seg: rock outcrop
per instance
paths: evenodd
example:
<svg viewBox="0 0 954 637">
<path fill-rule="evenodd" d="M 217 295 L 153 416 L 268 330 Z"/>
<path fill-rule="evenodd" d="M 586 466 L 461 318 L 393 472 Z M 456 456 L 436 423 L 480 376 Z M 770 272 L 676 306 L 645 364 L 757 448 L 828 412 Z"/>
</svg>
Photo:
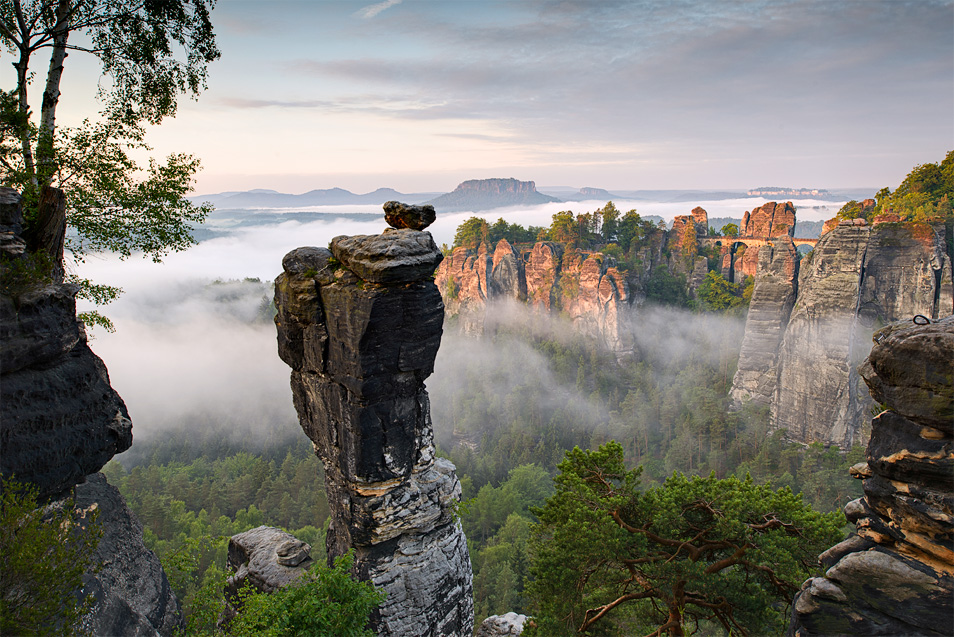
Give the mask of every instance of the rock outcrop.
<svg viewBox="0 0 954 637">
<path fill-rule="evenodd" d="M 514 205 L 534 205 L 559 201 L 559 199 L 537 192 L 534 181 L 520 181 L 513 178 L 472 179 L 461 183 L 453 191 L 432 199 L 426 203 L 442 210 L 449 211 L 471 210 L 476 211 Z"/>
<path fill-rule="evenodd" d="M 528 619 L 526 615 L 510 612 L 503 615 L 493 615 L 486 618 L 480 625 L 474 633 L 474 637 L 516 637 L 522 634 L 526 623 Z"/>
<path fill-rule="evenodd" d="M 870 350 L 870 334 L 882 325 L 919 314 L 935 319 L 954 313 L 951 264 L 943 228 L 921 223 L 883 223 L 870 227 L 864 220 L 842 221 L 819 240 L 813 252 L 800 260 L 793 308 L 788 313 L 787 302 L 773 310 L 754 293 L 732 396 L 738 401 L 753 400 L 771 407 L 773 427 L 787 430 L 789 437 L 805 443 L 820 441 L 846 447 L 867 440 L 867 413 L 874 405 L 855 370 Z M 765 292 L 777 285 L 779 266 L 788 272 L 789 266 L 760 258 L 755 290 L 765 278 Z M 787 283 L 773 292 L 781 300 L 789 295 Z"/>
<path fill-rule="evenodd" d="M 855 525 L 857 532 L 819 557 L 826 570 L 825 576 L 806 580 L 794 603 L 789 635 L 803 637 L 818 635 L 950 635 L 954 606 L 954 371 L 954 316 L 928 325 L 894 324 L 875 332 L 873 350 L 859 371 L 875 400 L 888 408 L 873 419 L 866 462 L 851 468 L 854 476 L 863 480 L 864 497 L 847 504 L 844 512 Z"/>
<path fill-rule="evenodd" d="M 239 592 L 247 585 L 260 592 L 271 593 L 289 585 L 307 572 L 314 562 L 310 555 L 311 546 L 280 529 L 263 525 L 231 537 L 228 544 L 227 565 L 229 575 L 226 585 L 227 608 L 224 617 L 226 621 L 231 620 L 238 611 Z"/>
<path fill-rule="evenodd" d="M 737 371 L 733 381 L 731 396 L 737 405 L 750 400 L 759 405 L 769 406 L 775 394 L 778 380 L 778 351 L 796 298 L 798 270 L 799 264 L 795 247 L 790 239 L 780 239 L 758 249 L 758 272 L 748 312 Z"/>
<path fill-rule="evenodd" d="M 763 238 L 794 237 L 794 231 L 796 223 L 795 208 L 791 202 L 780 203 L 769 202 L 744 214 L 740 231 L 740 237 L 756 237 Z"/>
<path fill-rule="evenodd" d="M 157 557 L 143 545 L 142 527 L 119 494 L 98 472 L 115 454 L 127 450 L 132 444 L 132 426 L 124 403 L 110 385 L 105 364 L 88 348 L 85 327 L 76 317 L 75 296 L 79 287 L 63 283 L 61 262 L 65 227 L 65 201 L 60 190 L 46 188 L 43 196 L 58 210 L 43 215 L 47 222 L 27 240 L 22 236 L 23 224 L 20 195 L 10 188 L 0 188 L 0 269 L 3 275 L 0 296 L 0 386 L 3 390 L 0 423 L 0 473 L 37 486 L 41 500 L 63 499 L 75 493 L 75 505 L 82 510 L 99 509 L 98 523 L 103 533 L 93 560 L 93 568 L 84 577 L 84 589 L 76 594 L 92 594 L 97 602 L 84 624 L 97 635 L 169 635 L 182 626 L 180 610 Z"/>
<path fill-rule="evenodd" d="M 633 346 L 628 315 L 631 300 L 628 282 L 616 266 L 615 260 L 600 253 L 565 247 L 557 242 L 538 242 L 520 254 L 507 240 L 500 240 L 491 254 L 483 244 L 475 251 L 459 247 L 438 267 L 434 280 L 442 294 L 449 314 L 458 316 L 458 324 L 463 333 L 482 334 L 488 312 L 494 312 L 494 301 L 507 300 L 525 302 L 540 311 L 546 312 L 558 310 L 565 312 L 582 334 L 596 339 L 609 349 L 621 354 L 631 351 Z"/>
<path fill-rule="evenodd" d="M 98 510 L 97 523 L 103 531 L 93 558 L 94 563 L 102 565 L 98 571 L 83 575 L 83 592 L 94 597 L 96 601 L 90 613 L 84 619 L 82 627 L 99 636 L 157 636 L 169 637 L 185 628 L 180 609 L 158 557 L 143 544 L 143 526 L 128 508 L 124 499 L 117 489 L 107 483 L 105 476 L 98 473 L 88 477 L 86 482 L 77 486 L 75 492 L 75 505 L 79 510 Z"/>
<path fill-rule="evenodd" d="M 88 348 L 85 329 L 76 317 L 75 300 L 78 286 L 63 283 L 56 275 L 45 272 L 48 267 L 25 251 L 26 243 L 20 235 L 23 223 L 20 195 L 10 188 L 0 188 L 0 218 L 4 249 L 2 254 L 3 288 L 0 294 L 0 383 L 3 395 L 3 408 L 0 414 L 0 472 L 37 485 L 41 500 L 65 495 L 87 475 L 99 471 L 113 455 L 129 448 L 132 442 L 131 424 L 124 402 L 110 386 L 105 364 Z"/>
<path fill-rule="evenodd" d="M 334 238 L 329 249 L 300 247 L 283 258 L 284 272 L 275 280 L 279 355 L 290 367 L 294 402 L 302 425 L 324 465 L 331 520 L 326 542 L 329 561 L 353 548 L 356 574 L 388 594 L 371 619 L 377 635 L 470 635 L 473 628 L 472 573 L 464 535 L 453 509 L 460 496 L 460 485 L 451 462 L 436 457 L 425 380 L 432 372 L 443 329 L 444 305 L 431 275 L 442 257 L 429 233 L 408 229 L 388 229 L 381 235 Z"/>
</svg>

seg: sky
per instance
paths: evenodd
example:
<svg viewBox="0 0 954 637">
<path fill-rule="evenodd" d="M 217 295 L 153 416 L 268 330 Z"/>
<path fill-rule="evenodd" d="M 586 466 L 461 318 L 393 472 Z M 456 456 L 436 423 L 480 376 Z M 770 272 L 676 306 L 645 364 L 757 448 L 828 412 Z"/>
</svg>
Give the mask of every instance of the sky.
<svg viewBox="0 0 954 637">
<path fill-rule="evenodd" d="M 544 186 L 597 187 L 609 189 L 742 189 L 768 185 L 823 188 L 896 186 L 916 164 L 940 161 L 954 145 L 954 5 L 951 0 L 745 0 L 722 2 L 687 0 L 530 0 L 499 2 L 479 0 L 292 1 L 220 0 L 212 14 L 222 58 L 209 67 L 209 88 L 197 102 L 183 99 L 177 116 L 149 133 L 157 155 L 187 151 L 203 161 L 196 193 L 265 188 L 294 193 L 337 186 L 361 193 L 388 186 L 403 192 L 448 191 L 467 178 L 514 177 Z M 66 61 L 59 123 L 71 124 L 95 112 L 96 62 L 74 52 Z"/>
</svg>

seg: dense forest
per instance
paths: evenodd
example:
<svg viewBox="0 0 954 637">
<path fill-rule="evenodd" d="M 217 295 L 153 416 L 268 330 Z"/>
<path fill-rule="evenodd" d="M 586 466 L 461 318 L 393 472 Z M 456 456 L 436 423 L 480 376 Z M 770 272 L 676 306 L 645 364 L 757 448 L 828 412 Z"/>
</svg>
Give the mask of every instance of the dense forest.
<svg viewBox="0 0 954 637">
<path fill-rule="evenodd" d="M 861 492 L 846 468 L 862 459 L 862 449 L 795 445 L 769 429 L 767 412 L 756 409 L 731 410 L 728 397 L 744 326 L 745 290 L 713 275 L 711 299 L 691 305 L 680 280 L 641 307 L 636 355 L 621 359 L 580 335 L 561 316 L 531 318 L 521 306 L 500 306 L 491 329 L 479 338 L 461 336 L 448 324 L 434 374 L 428 381 L 438 452 L 454 461 L 464 490 L 459 511 L 471 552 L 477 620 L 491 614 L 532 610 L 526 587 L 531 581 L 531 541 L 537 511 L 554 492 L 554 479 L 568 449 L 594 449 L 616 440 L 628 467 L 640 466 L 642 489 L 659 488 L 674 474 L 751 479 L 757 484 L 787 487 L 818 511 L 835 512 Z M 146 544 L 158 553 L 197 630 L 208 588 L 220 580 L 228 536 L 262 524 L 282 527 L 312 545 L 316 556 L 322 555 L 328 512 L 321 466 L 304 435 L 287 428 L 269 437 L 227 431 L 227 426 L 204 422 L 145 442 L 104 468 L 110 482 L 118 486 L 145 526 Z M 636 220 L 628 251 L 660 230 L 658 225 Z M 586 232 L 591 246 L 598 246 L 597 231 L 556 216 L 554 224 Z M 257 305 L 248 319 L 260 321 L 264 311 Z M 507 234 L 528 231 L 508 223 Z M 259 286 L 257 280 L 229 284 Z M 276 429 L 275 423 L 262 423 L 262 428 Z"/>
</svg>

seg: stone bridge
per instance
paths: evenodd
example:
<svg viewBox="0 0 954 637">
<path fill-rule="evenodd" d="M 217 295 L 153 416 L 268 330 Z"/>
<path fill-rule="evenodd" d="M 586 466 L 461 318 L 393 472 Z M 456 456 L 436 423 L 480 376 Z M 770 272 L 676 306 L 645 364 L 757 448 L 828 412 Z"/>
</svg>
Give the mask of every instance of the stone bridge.
<svg viewBox="0 0 954 637">
<path fill-rule="evenodd" d="M 700 245 L 711 246 L 718 246 L 744 244 L 747 248 L 756 247 L 760 247 L 769 243 L 774 240 L 781 239 L 782 237 L 771 238 L 765 237 L 702 237 L 698 239 Z M 797 246 L 804 245 L 810 245 L 813 249 L 819 239 L 817 238 L 792 238 L 793 243 Z"/>
</svg>

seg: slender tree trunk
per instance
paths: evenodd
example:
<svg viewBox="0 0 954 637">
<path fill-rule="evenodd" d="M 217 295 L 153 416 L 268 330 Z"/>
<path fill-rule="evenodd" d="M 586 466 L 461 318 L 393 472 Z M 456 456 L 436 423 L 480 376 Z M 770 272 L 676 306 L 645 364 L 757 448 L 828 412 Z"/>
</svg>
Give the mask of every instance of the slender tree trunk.
<svg viewBox="0 0 954 637">
<path fill-rule="evenodd" d="M 72 0 L 59 0 L 56 9 L 56 21 L 53 31 L 53 44 L 46 84 L 43 95 L 36 156 L 39 186 L 49 186 L 55 169 L 55 163 L 53 143 L 55 130 L 55 112 L 60 94 L 59 86 L 63 70 L 63 62 L 67 56 L 66 47 L 69 34 L 69 23 L 72 12 Z"/>
<path fill-rule="evenodd" d="M 28 84 L 27 86 L 30 51 L 30 43 L 32 35 L 24 19 L 20 0 L 14 0 L 14 8 L 20 33 L 19 49 L 20 55 L 19 60 L 13 64 L 17 72 L 17 87 L 18 109 L 23 118 L 22 126 L 17 132 L 20 139 L 24 161 L 24 167 L 34 187 L 38 186 L 27 117 L 29 117 Z"/>
<path fill-rule="evenodd" d="M 61 189 L 44 186 L 41 192 L 36 220 L 29 227 L 27 233 L 28 249 L 32 252 L 42 252 L 48 254 L 51 260 L 53 268 L 52 274 L 55 282 L 63 282 L 65 274 L 63 262 L 66 227 L 66 200 L 65 193 Z"/>
</svg>

